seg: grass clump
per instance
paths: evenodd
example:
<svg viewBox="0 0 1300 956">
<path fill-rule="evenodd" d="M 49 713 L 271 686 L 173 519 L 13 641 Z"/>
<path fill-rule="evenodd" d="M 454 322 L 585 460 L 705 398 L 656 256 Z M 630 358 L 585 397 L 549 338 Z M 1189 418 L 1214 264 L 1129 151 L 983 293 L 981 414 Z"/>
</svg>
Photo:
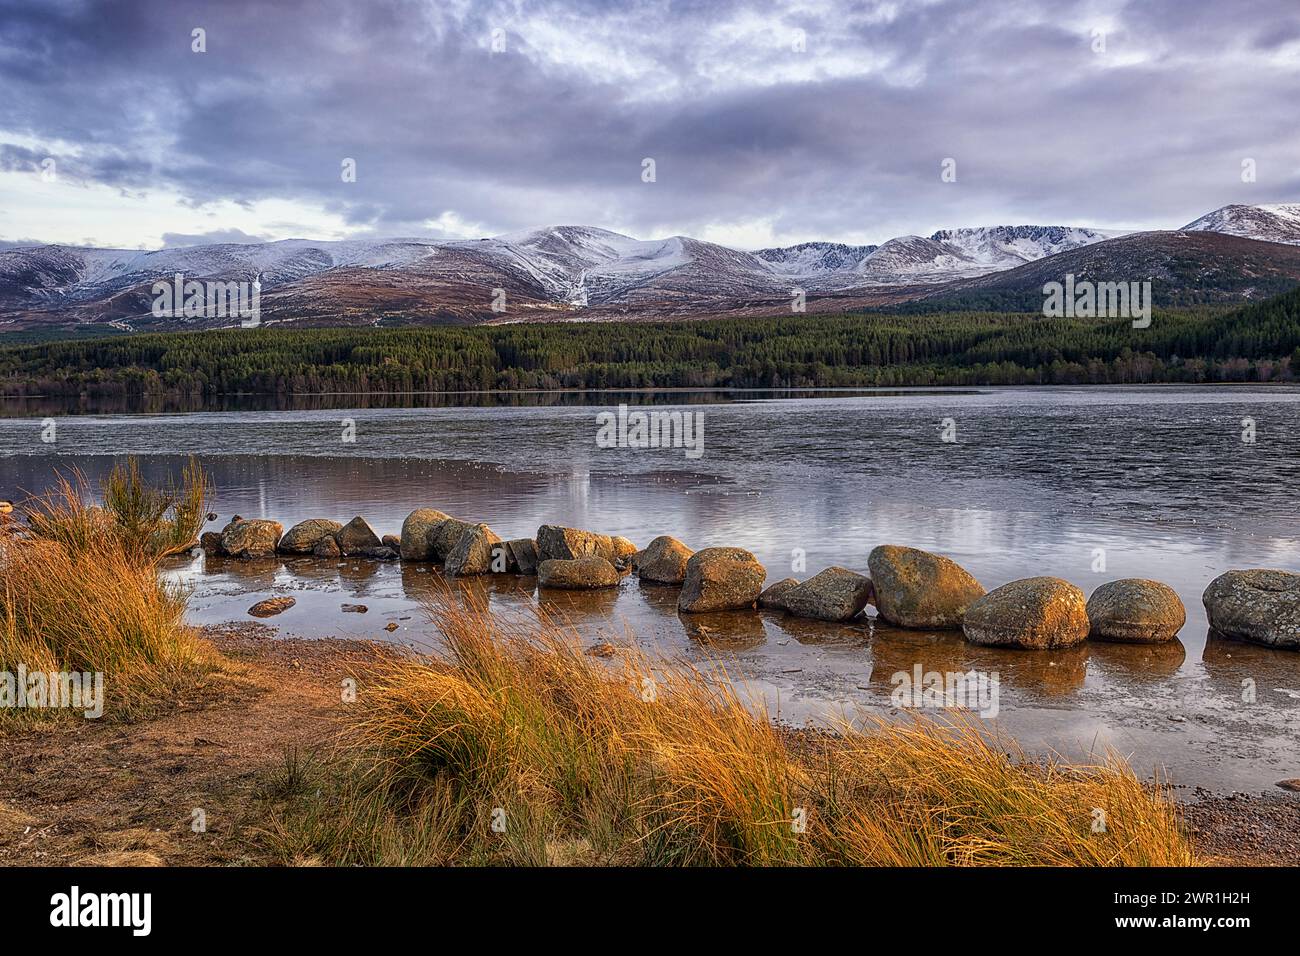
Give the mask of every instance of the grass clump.
<svg viewBox="0 0 1300 956">
<path fill-rule="evenodd" d="M 106 504 L 101 508 L 86 502 L 84 479 L 60 479 L 51 493 L 25 503 L 27 527 L 10 528 L 0 538 L 0 672 L 103 674 L 104 718 L 130 720 L 156 713 L 202 685 L 221 668 L 217 654 L 183 622 L 187 599 L 183 591 L 160 580 L 157 563 L 194 527 L 193 508 L 206 497 L 207 482 L 191 464 L 180 489 L 153 490 L 143 483 L 133 462 L 116 471 L 105 484 Z M 0 707 L 0 722 L 21 723 L 78 715 L 78 710 Z"/>
<path fill-rule="evenodd" d="M 744 701 L 728 676 L 677 663 L 654 663 L 632 651 L 613 667 L 584 654 L 571 632 L 547 620 L 502 619 L 469 598 L 465 604 L 444 600 L 433 610 L 446 650 L 429 659 L 406 658 L 385 664 L 358 692 L 358 718 L 337 748 L 307 773 L 295 762 L 292 793 L 280 788 L 271 841 L 284 861 L 337 864 L 918 865 L 1187 865 L 1195 862 L 1167 791 L 1146 786 L 1117 758 L 1086 767 L 1036 762 L 1006 751 L 975 728 L 923 720 L 858 727 L 843 721 L 832 733 L 809 735 L 785 731 Z"/>
</svg>

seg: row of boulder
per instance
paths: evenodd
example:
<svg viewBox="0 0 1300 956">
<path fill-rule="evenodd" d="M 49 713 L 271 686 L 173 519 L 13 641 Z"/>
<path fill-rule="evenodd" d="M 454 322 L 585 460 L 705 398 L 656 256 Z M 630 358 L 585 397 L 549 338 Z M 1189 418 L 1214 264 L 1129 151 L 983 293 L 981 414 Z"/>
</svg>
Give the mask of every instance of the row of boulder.
<svg viewBox="0 0 1300 956">
<path fill-rule="evenodd" d="M 1130 578 L 1103 583 L 1089 597 L 1064 579 L 1042 576 L 1013 581 L 990 592 L 952 559 L 913 548 L 882 544 L 868 555 L 869 576 L 841 567 L 830 567 L 802 582 L 790 577 L 764 588 L 767 572 L 750 551 L 730 546 L 692 550 L 673 536 L 658 536 L 642 550 L 626 538 L 543 524 L 533 539 L 503 540 L 485 524 L 463 521 L 435 509 L 420 508 L 406 517 L 399 536 L 379 536 L 360 515 L 346 524 L 313 518 L 283 532 L 279 522 L 236 517 L 220 532 L 205 533 L 200 541 L 205 551 L 240 559 L 278 554 L 436 562 L 452 575 L 499 573 L 537 575 L 539 587 L 581 590 L 616 587 L 633 572 L 643 583 L 679 586 L 678 610 L 693 613 L 769 608 L 808 618 L 839 622 L 852 620 L 873 604 L 880 619 L 901 628 L 960 631 L 975 644 L 1040 649 L 1065 648 L 1087 639 L 1146 644 L 1172 641 L 1187 620 L 1184 606 L 1174 590 L 1158 581 Z M 1300 574 L 1273 570 L 1229 571 L 1213 581 L 1202 596 L 1211 626 L 1226 636 L 1276 647 L 1300 649 Z"/>
</svg>

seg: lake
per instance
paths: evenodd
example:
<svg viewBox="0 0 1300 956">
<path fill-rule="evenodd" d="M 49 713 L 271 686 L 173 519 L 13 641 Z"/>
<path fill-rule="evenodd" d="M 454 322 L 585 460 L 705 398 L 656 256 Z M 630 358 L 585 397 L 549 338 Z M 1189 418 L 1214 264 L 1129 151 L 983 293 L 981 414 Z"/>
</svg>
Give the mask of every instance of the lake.
<svg viewBox="0 0 1300 956">
<path fill-rule="evenodd" d="M 921 390 L 839 393 L 608 394 L 387 402 L 371 408 L 345 396 L 270 407 L 251 399 L 214 411 L 97 414 L 94 406 L 7 402 L 0 424 L 0 498 L 45 488 L 54 468 L 78 468 L 97 479 L 119 455 L 137 455 L 151 477 L 177 471 L 185 456 L 197 454 L 215 481 L 218 527 L 234 514 L 293 523 L 309 517 L 366 517 L 380 533 L 396 533 L 409 510 L 424 506 L 487 523 L 504 538 L 531 537 L 541 523 L 555 523 L 628 536 L 641 547 L 658 534 L 673 534 L 694 548 L 734 544 L 751 550 L 768 569 L 768 582 L 840 565 L 866 572 L 866 556 L 878 543 L 902 544 L 942 553 L 961 563 L 987 588 L 1032 575 L 1060 575 L 1087 591 L 1115 577 L 1151 577 L 1173 586 L 1187 607 L 1187 623 L 1176 643 L 1151 647 L 1090 643 L 1063 651 L 1013 651 L 969 646 L 958 633 L 919 633 L 878 626 L 869 617 L 845 626 L 799 620 L 771 612 L 679 617 L 673 590 L 626 581 L 616 590 L 588 593 L 546 592 L 540 602 L 570 619 L 591 642 L 600 634 L 692 660 L 723 659 L 783 719 L 796 724 L 841 712 L 891 713 L 892 675 L 915 670 L 997 672 L 1001 692 L 996 726 L 1032 749 L 1077 757 L 1112 746 L 1145 772 L 1162 766 L 1179 785 L 1258 791 L 1300 773 L 1300 655 L 1211 638 L 1199 596 L 1226 569 L 1256 567 L 1300 570 L 1300 388 L 1239 386 Z M 173 562 L 166 573 L 191 588 L 195 623 L 243 620 L 255 599 L 291 594 L 299 603 L 269 623 L 304 636 L 356 636 L 428 646 L 436 641 L 419 605 L 443 584 L 440 572 L 427 566 L 342 559 L 240 562 L 197 556 Z M 686 448 L 601 447 L 597 417 L 624 402 L 637 409 L 699 415 L 704 438 L 698 458 Z M 539 600 L 534 579 L 496 576 L 469 583 L 498 608 L 530 607 Z M 366 604 L 366 614 L 340 614 L 342 603 Z"/>
</svg>

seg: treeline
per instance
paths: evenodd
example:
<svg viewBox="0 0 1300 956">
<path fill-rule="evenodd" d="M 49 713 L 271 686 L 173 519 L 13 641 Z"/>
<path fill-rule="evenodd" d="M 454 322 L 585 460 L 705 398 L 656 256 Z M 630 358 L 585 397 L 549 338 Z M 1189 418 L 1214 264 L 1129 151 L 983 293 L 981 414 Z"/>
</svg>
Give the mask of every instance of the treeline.
<svg viewBox="0 0 1300 956">
<path fill-rule="evenodd" d="M 1040 315 L 993 313 L 806 315 L 667 323 L 554 323 L 482 327 L 267 329 L 129 335 L 89 341 L 70 341 L 0 348 L 0 390 L 7 394 L 166 396 L 195 398 L 242 393 L 273 394 L 550 389 L 842 387 L 934 385 L 1288 381 L 1300 378 L 1300 289 L 1246 308 L 1204 307 L 1156 311 L 1149 329 L 1134 329 L 1129 320 L 1045 319 Z"/>
</svg>

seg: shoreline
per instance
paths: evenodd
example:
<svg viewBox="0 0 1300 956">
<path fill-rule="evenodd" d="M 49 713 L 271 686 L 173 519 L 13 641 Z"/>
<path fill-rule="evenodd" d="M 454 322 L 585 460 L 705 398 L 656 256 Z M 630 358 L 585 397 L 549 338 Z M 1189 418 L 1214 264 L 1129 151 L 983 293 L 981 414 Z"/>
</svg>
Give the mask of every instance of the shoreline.
<svg viewBox="0 0 1300 956">
<path fill-rule="evenodd" d="M 407 650 L 367 640 L 298 638 L 258 621 L 203 626 L 198 632 L 235 665 L 232 674 L 157 717 L 132 724 L 80 723 L 13 732 L 5 741 L 15 771 L 0 781 L 0 865 L 278 865 L 259 830 L 267 821 L 277 778 L 296 760 L 310 760 L 312 752 L 328 748 L 348 713 L 338 694 L 339 682 L 350 673 Z M 1300 863 L 1300 798 L 1287 794 L 1215 792 L 1174 788 L 1192 842 L 1210 865 L 1274 866 Z M 192 832 L 192 809 L 205 809 L 207 833 Z"/>
</svg>

